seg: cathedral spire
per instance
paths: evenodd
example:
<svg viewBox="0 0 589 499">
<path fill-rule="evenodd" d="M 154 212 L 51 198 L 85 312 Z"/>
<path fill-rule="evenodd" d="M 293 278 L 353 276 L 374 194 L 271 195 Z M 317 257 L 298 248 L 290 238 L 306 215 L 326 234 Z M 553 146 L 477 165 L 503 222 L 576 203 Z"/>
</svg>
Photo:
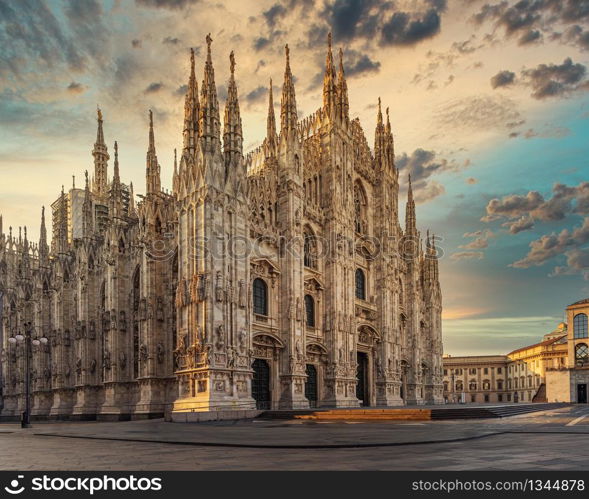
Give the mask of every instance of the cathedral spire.
<svg viewBox="0 0 589 499">
<path fill-rule="evenodd" d="M 323 109 L 330 117 L 335 113 L 336 103 L 336 76 L 332 50 L 332 35 L 330 31 L 328 35 L 328 46 L 326 58 L 326 65 L 323 84 Z"/>
<path fill-rule="evenodd" d="M 187 91 L 185 98 L 185 110 L 183 137 L 183 149 L 191 154 L 195 152 L 196 139 L 198 135 L 199 105 L 198 88 L 195 72 L 195 66 L 194 49 L 191 48 L 190 63 L 191 67 Z"/>
<path fill-rule="evenodd" d="M 47 242 L 47 232 L 45 218 L 45 206 L 42 207 L 41 218 L 40 234 L 39 243 L 39 261 L 41 266 L 47 266 L 48 262 L 49 254 L 49 248 Z"/>
<path fill-rule="evenodd" d="M 405 232 L 406 236 L 410 236 L 413 237 L 417 235 L 416 223 L 415 206 L 412 189 L 411 177 L 409 174 L 408 181 L 408 191 L 406 207 L 406 230 Z"/>
<path fill-rule="evenodd" d="M 337 85 L 338 102 L 339 112 L 343 121 L 349 119 L 349 109 L 348 90 L 345 75 L 343 63 L 343 52 L 341 48 L 339 50 L 339 65 Z"/>
<path fill-rule="evenodd" d="M 228 95 L 225 107 L 224 118 L 224 131 L 223 138 L 224 152 L 226 165 L 229 165 L 237 157 L 241 157 L 243 153 L 243 142 L 242 123 L 240 113 L 236 82 L 235 81 L 235 58 L 233 50 L 230 54 L 230 76 L 228 88 Z"/>
<path fill-rule="evenodd" d="M 121 183 L 118 156 L 118 144 L 115 140 L 114 147 L 114 159 L 113 180 L 111 186 L 110 196 L 111 210 L 113 217 L 120 217 L 122 214 L 122 188 Z"/>
<path fill-rule="evenodd" d="M 92 203 L 90 192 L 88 175 L 88 171 L 86 169 L 85 174 L 85 187 L 84 200 L 82 206 L 82 212 L 83 234 L 84 238 L 89 238 L 93 232 L 93 228 Z M 117 144 L 115 141 L 115 166 L 117 163 L 117 157 L 118 149 Z"/>
<path fill-rule="evenodd" d="M 267 132 L 265 144 L 266 146 L 266 157 L 271 156 L 275 154 L 276 150 L 277 139 L 276 124 L 274 108 L 273 95 L 273 89 L 272 80 L 270 77 L 269 90 L 268 115 L 267 116 Z"/>
<path fill-rule="evenodd" d="M 66 253 L 68 250 L 68 226 L 67 222 L 68 218 L 68 204 L 63 184 L 60 197 L 60 203 L 58 215 L 58 226 L 57 249 L 57 253 Z"/>
<path fill-rule="evenodd" d="M 220 121 L 219 110 L 216 87 L 214 77 L 214 70 L 212 61 L 211 48 L 212 39 L 209 33 L 206 38 L 207 48 L 207 58 L 205 64 L 204 76 L 202 84 L 200 105 L 199 112 L 199 132 L 200 136 L 203 140 L 204 150 L 212 150 L 216 147 L 220 147 Z"/>
<path fill-rule="evenodd" d="M 120 173 L 119 169 L 118 150 L 118 144 L 116 140 L 114 143 L 114 159 L 113 180 L 113 184 L 120 185 Z"/>
<path fill-rule="evenodd" d="M 160 167 L 158 163 L 155 147 L 154 131 L 153 126 L 153 114 L 151 110 L 149 110 L 149 143 L 146 158 L 146 190 L 147 194 L 152 193 L 159 193 L 161 190 Z"/>
<path fill-rule="evenodd" d="M 178 172 L 177 151 L 175 147 L 174 150 L 174 165 L 172 182 L 173 192 L 176 193 L 178 192 L 178 187 L 179 177 Z"/>
<path fill-rule="evenodd" d="M 384 167 L 383 161 L 384 163 L 385 143 L 385 128 L 383 122 L 383 118 L 381 106 L 381 100 L 379 96 L 378 100 L 377 123 L 375 131 L 375 138 L 374 155 L 379 167 Z"/>
<path fill-rule="evenodd" d="M 97 108 L 97 136 L 92 153 L 94 160 L 94 192 L 99 196 L 106 194 L 108 178 L 107 177 L 107 164 L 109 157 L 106 144 L 104 140 L 103 125 L 103 117 L 100 108 Z"/>
<path fill-rule="evenodd" d="M 290 64 L 289 48 L 287 43 L 285 47 L 286 63 L 281 103 L 281 134 L 296 130 L 297 122 L 297 115 L 295 91 L 294 87 L 293 78 L 291 71 Z"/>
</svg>

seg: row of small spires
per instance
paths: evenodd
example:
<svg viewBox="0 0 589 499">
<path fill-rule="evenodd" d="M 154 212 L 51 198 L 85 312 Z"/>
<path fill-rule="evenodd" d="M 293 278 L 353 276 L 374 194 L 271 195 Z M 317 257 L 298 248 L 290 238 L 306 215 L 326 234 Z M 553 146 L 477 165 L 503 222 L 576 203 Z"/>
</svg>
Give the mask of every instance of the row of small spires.
<svg viewBox="0 0 589 499">
<path fill-rule="evenodd" d="M 309 134 L 312 127 L 325 115 L 349 122 L 347 88 L 343 65 L 343 53 L 340 49 L 339 72 L 336 79 L 331 42 L 331 33 L 329 33 L 323 91 L 323 108 L 298 123 L 293 77 L 290 67 L 289 46 L 285 46 L 286 65 L 282 92 L 281 111 L 281 135 L 292 131 L 302 136 Z M 211 52 L 212 39 L 209 34 L 206 38 L 207 46 L 207 55 L 200 102 L 198 96 L 195 73 L 194 50 L 191 48 L 191 70 L 185 103 L 184 148 L 183 155 L 194 151 L 197 136 L 209 142 L 213 139 L 219 139 L 219 115 Z M 226 158 L 241 154 L 242 140 L 241 121 L 234 74 L 235 68 L 235 58 L 232 51 L 230 57 L 230 67 L 231 71 L 225 115 L 225 126 L 224 137 Z M 109 157 L 104 139 L 102 111 L 98 107 L 97 114 L 98 125 L 96 142 L 92 153 L 95 159 L 95 170 L 93 189 L 97 194 L 105 194 L 107 183 L 107 162 Z M 386 128 L 383 124 L 380 98 L 379 97 L 375 143 L 375 156 L 380 155 L 381 160 L 388 160 L 393 169 L 393 141 L 388 110 Z M 156 157 L 153 123 L 153 112 L 149 110 L 149 145 L 147 155 L 147 194 L 161 192 L 160 167 Z M 271 80 L 270 79 L 269 106 L 267 124 L 267 136 L 263 144 L 276 147 L 276 131 Z M 411 180 L 409 175 L 409 184 L 406 219 L 407 233 L 416 233 L 415 222 L 415 206 L 412 195 Z M 115 158 L 113 184 L 120 187 L 120 181 L 118 159 L 118 144 L 115 140 Z M 175 148 L 174 153 L 174 181 L 178 176 L 177 153 Z M 42 222 L 42 233 L 45 229 L 44 212 Z M 133 197 L 132 182 L 130 188 Z"/>
</svg>

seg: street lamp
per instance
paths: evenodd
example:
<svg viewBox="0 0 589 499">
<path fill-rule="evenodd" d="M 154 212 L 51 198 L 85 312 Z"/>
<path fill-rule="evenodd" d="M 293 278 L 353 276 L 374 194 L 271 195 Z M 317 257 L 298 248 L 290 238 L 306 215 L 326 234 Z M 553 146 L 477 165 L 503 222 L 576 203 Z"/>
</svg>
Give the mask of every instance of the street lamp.
<svg viewBox="0 0 589 499">
<path fill-rule="evenodd" d="M 25 410 L 22 415 L 21 424 L 21 428 L 31 428 L 30 419 L 30 407 L 31 403 L 30 398 L 30 370 L 31 344 L 37 346 L 41 344 L 47 344 L 48 340 L 47 338 L 43 336 L 39 338 L 32 338 L 32 332 L 33 328 L 31 322 L 24 323 L 25 329 L 25 334 L 23 335 L 19 333 L 14 336 L 8 338 L 8 343 L 15 344 L 25 342 Z"/>
</svg>

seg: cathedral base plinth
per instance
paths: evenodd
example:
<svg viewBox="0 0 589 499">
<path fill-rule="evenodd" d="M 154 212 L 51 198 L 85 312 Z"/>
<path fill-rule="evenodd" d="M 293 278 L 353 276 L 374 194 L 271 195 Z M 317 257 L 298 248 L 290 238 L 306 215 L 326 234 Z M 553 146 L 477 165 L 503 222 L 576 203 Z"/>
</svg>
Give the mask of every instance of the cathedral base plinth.
<svg viewBox="0 0 589 499">
<path fill-rule="evenodd" d="M 136 383 L 114 382 L 109 382 L 104 384 L 103 397 L 102 403 L 98 405 L 97 415 L 97 419 L 103 421 L 129 420 L 134 405 L 132 399 Z"/>
<path fill-rule="evenodd" d="M 132 411 L 132 419 L 145 419 L 158 417 L 162 417 L 166 410 L 167 403 L 171 398 L 170 393 L 175 381 L 175 377 L 168 377 L 164 378 L 140 378 L 138 381 L 138 392 L 139 398 Z"/>
<path fill-rule="evenodd" d="M 306 376 L 294 375 L 281 376 L 281 393 L 279 403 L 278 402 L 279 409 L 307 409 L 310 407 L 308 399 L 305 397 L 304 390 Z"/>
<path fill-rule="evenodd" d="M 53 403 L 49 412 L 49 418 L 68 418 L 72 413 L 75 400 L 75 390 L 70 388 L 61 388 L 63 389 L 58 389 L 53 392 Z"/>
<path fill-rule="evenodd" d="M 326 381 L 326 397 L 321 401 L 320 406 L 322 407 L 345 408 L 356 408 L 361 406 L 355 391 L 356 383 L 355 379 L 342 378 L 328 379 Z"/>
<path fill-rule="evenodd" d="M 99 391 L 99 387 L 95 386 L 78 386 L 75 390 L 75 404 L 72 411 L 72 416 L 77 419 L 84 420 L 95 419 L 97 411 L 97 392 Z"/>
<path fill-rule="evenodd" d="M 220 369 L 201 369 L 192 371 L 183 371 L 179 376 L 179 397 L 172 403 L 171 414 L 180 413 L 229 411 L 241 411 L 256 410 L 255 400 L 249 394 L 248 383 L 249 373 Z"/>
<path fill-rule="evenodd" d="M 376 405 L 389 407 L 390 406 L 402 406 L 406 404 L 400 395 L 400 383 L 398 382 L 386 383 L 388 382 L 378 382 L 376 386 Z"/>
<path fill-rule="evenodd" d="M 406 405 L 425 405 L 425 400 L 421 397 L 421 392 L 423 385 L 419 384 L 407 384 L 407 394 L 405 400 Z"/>
</svg>

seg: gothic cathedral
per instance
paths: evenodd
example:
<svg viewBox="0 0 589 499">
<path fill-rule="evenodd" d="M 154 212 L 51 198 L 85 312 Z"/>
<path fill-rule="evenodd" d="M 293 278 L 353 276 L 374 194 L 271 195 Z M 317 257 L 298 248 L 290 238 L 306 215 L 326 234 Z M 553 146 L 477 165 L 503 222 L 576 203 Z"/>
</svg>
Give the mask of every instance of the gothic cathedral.
<svg viewBox="0 0 589 499">
<path fill-rule="evenodd" d="M 145 195 L 136 195 L 120 178 L 117 141 L 114 145 L 113 176 L 108 175 L 109 152 L 104 138 L 102 113 L 98 111 L 97 139 L 93 149 L 94 173 L 81 188 L 63 189 L 52 206 L 52 239 L 49 245 L 43 208 L 39 244 L 28 241 L 26 229 L 4 234 L 0 217 L 1 418 L 17 417 L 24 407 L 25 367 L 29 363 L 33 418 L 124 419 L 182 415 L 186 412 L 323 407 L 389 406 L 442 403 L 441 294 L 434 236 L 422 237 L 417 228 L 410 178 L 404 228 L 400 226 L 398 208 L 399 181 L 388 109 L 384 120 L 379 99 L 373 151 L 369 146 L 359 120 L 350 118 L 346 78 L 340 49 L 338 66 L 334 63 L 330 36 L 323 85 L 323 105 L 314 113 L 299 121 L 288 46 L 277 129 L 270 81 L 266 137 L 260 147 L 245 156 L 233 52 L 222 125 L 208 35 L 204 75 L 199 94 L 193 52 L 185 102 L 182 153 L 174 161 L 172 193 L 162 188 L 151 111 L 148 138 Z M 33 341 L 27 363 L 25 343 L 13 341 L 19 335 L 48 341 Z"/>
</svg>

